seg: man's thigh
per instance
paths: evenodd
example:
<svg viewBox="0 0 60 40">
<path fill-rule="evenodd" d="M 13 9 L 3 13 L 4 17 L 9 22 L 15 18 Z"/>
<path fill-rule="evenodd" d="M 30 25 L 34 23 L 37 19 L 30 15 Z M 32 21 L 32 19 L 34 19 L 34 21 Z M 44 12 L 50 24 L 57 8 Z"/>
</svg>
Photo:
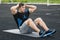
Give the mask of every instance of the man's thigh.
<svg viewBox="0 0 60 40">
<path fill-rule="evenodd" d="M 31 33 L 33 30 L 27 25 L 26 20 L 20 27 L 20 32 L 23 33 Z"/>
</svg>

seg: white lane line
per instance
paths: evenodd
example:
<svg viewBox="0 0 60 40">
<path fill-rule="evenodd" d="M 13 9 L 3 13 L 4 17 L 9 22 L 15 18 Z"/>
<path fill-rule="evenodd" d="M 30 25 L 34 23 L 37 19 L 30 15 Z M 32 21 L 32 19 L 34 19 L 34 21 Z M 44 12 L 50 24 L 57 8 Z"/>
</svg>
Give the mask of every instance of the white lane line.
<svg viewBox="0 0 60 40">
<path fill-rule="evenodd" d="M 44 15 L 51 15 L 53 13 L 47 13 Z"/>
</svg>

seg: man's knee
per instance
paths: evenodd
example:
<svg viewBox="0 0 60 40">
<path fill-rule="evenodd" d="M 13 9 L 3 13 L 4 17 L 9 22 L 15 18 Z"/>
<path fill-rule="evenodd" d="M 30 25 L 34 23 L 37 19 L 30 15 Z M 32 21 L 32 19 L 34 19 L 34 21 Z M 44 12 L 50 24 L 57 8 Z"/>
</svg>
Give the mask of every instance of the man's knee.
<svg viewBox="0 0 60 40">
<path fill-rule="evenodd" d="M 33 20 L 31 19 L 30 17 L 28 20 L 29 22 Z"/>
<path fill-rule="evenodd" d="M 32 19 L 30 18 L 25 21 L 25 22 L 28 26 L 31 21 L 32 23 Z"/>
<path fill-rule="evenodd" d="M 42 20 L 40 17 L 38 18 L 37 18 L 33 21 L 38 21 Z"/>
<path fill-rule="evenodd" d="M 37 17 L 37 20 L 41 20 L 40 16 L 38 19 Z"/>
</svg>

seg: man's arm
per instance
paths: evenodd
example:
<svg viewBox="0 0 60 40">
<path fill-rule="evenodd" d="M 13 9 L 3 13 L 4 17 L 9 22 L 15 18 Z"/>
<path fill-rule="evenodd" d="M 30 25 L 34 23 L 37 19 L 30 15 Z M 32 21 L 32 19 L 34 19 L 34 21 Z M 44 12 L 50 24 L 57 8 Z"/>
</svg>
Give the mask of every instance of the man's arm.
<svg viewBox="0 0 60 40">
<path fill-rule="evenodd" d="M 12 14 L 16 14 L 17 13 L 17 9 L 19 6 L 19 4 L 15 5 L 17 6 L 12 6 L 10 9 L 12 13 Z"/>
<path fill-rule="evenodd" d="M 32 5 L 24 5 L 29 8 L 29 12 L 31 13 L 35 11 L 37 8 L 36 6 Z"/>
</svg>

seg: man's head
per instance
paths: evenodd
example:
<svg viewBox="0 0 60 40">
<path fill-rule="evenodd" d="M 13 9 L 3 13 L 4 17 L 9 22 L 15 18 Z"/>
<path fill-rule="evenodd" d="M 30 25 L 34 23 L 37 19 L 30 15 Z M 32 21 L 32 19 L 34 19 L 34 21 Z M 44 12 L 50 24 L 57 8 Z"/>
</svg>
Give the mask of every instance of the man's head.
<svg viewBox="0 0 60 40">
<path fill-rule="evenodd" d="M 22 12 L 26 11 L 25 10 L 25 5 L 23 3 L 19 3 L 19 10 Z"/>
</svg>

